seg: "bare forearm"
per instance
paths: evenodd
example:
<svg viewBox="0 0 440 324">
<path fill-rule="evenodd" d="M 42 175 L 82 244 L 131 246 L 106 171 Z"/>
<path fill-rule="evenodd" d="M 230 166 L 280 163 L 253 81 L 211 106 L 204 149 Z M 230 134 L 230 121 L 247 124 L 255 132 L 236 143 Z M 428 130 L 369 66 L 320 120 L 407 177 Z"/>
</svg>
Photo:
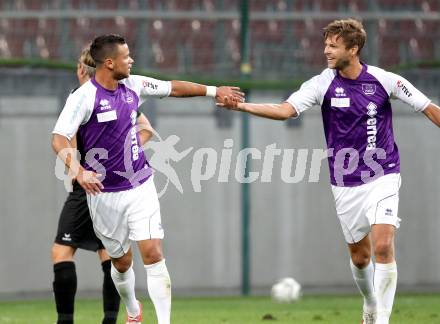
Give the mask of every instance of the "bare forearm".
<svg viewBox="0 0 440 324">
<path fill-rule="evenodd" d="M 432 103 L 428 105 L 428 106 L 423 112 L 433 123 L 439 127 L 440 127 L 440 107 Z"/>
<path fill-rule="evenodd" d="M 144 129 L 139 132 L 139 138 L 141 146 L 143 145 L 150 140 L 153 135 L 153 134 L 152 130 L 151 130 Z"/>
<path fill-rule="evenodd" d="M 190 82 L 174 80 L 171 83 L 171 90 L 170 97 L 185 97 L 206 96 L 214 98 L 218 101 L 222 101 L 228 98 L 232 100 L 236 100 L 238 102 L 244 102 L 244 94 L 238 87 L 224 86 L 207 86 L 200 84 Z"/>
<path fill-rule="evenodd" d="M 206 95 L 207 87 L 204 85 L 199 84 L 190 82 L 173 80 L 172 82 L 171 80 L 172 90 L 169 96 L 176 97 L 185 97 L 204 96 Z"/>
<path fill-rule="evenodd" d="M 237 109 L 244 112 L 247 112 L 260 117 L 277 120 L 285 120 L 291 117 L 297 116 L 295 110 L 290 107 L 286 106 L 286 104 L 264 104 L 242 103 L 238 103 Z"/>
<path fill-rule="evenodd" d="M 143 146 L 146 142 L 150 140 L 153 135 L 154 130 L 150 122 L 142 112 L 138 118 L 137 117 L 137 122 L 139 134 L 140 145 Z"/>
<path fill-rule="evenodd" d="M 58 134 L 54 134 L 52 141 L 52 147 L 54 151 L 57 155 L 64 163 L 69 169 L 81 167 L 80 166 L 76 156 L 76 150 L 71 141 L 70 141 L 64 136 Z"/>
<path fill-rule="evenodd" d="M 104 188 L 102 184 L 99 179 L 100 174 L 98 174 L 92 171 L 86 171 L 80 164 L 77 158 L 76 153 L 77 152 L 75 148 L 73 148 L 71 141 L 66 137 L 58 134 L 54 134 L 52 141 L 52 146 L 54 150 L 57 155 L 64 163 L 68 169 L 68 173 L 71 178 L 76 180 L 87 193 L 93 195 L 98 194 Z"/>
</svg>

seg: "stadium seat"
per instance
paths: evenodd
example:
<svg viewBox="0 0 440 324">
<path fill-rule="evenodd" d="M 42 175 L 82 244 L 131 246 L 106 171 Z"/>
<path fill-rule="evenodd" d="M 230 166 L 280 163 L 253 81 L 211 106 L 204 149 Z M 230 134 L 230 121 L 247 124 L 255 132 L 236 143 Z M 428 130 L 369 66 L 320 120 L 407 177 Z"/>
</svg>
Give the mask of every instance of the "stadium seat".
<svg viewBox="0 0 440 324">
<path fill-rule="evenodd" d="M 219 23 L 214 21 L 180 19 L 146 20 L 141 23 L 138 19 L 120 17 L 116 16 L 104 19 L 79 18 L 59 19 L 15 19 L 11 18 L 0 20 L 1 47 L 7 48 L 12 57 L 42 56 L 41 48 L 47 48 L 50 57 L 65 60 L 74 60 L 82 47 L 97 35 L 105 33 L 115 33 L 123 35 L 129 44 L 133 55 L 146 55 L 151 66 L 165 72 L 188 71 L 197 71 L 210 72 L 217 65 L 232 67 L 232 71 L 240 62 L 239 20 L 223 20 Z M 304 18 L 304 20 L 254 20 L 250 21 L 251 54 L 255 63 L 265 69 L 271 64 L 284 71 L 293 64 L 290 55 L 294 56 L 298 63 L 313 68 L 322 67 L 323 63 L 322 29 L 330 20 Z M 386 68 L 403 62 L 423 60 L 434 60 L 439 54 L 440 21 L 434 20 L 420 20 L 408 19 L 402 20 L 380 19 L 377 23 L 377 35 L 379 64 Z M 115 0 L 72 0 L 66 2 L 68 8 L 88 10 L 144 9 L 149 10 L 211 10 L 240 11 L 240 2 L 236 0 L 172 0 L 168 1 L 154 0 L 143 2 L 136 0 L 119 1 Z M 288 12 L 308 12 L 312 10 L 353 12 L 355 17 L 358 12 L 369 9 L 369 0 L 351 0 L 344 2 L 333 0 L 260 0 L 248 2 L 252 11 L 265 11 L 275 14 L 282 10 Z M 440 10 L 440 0 L 382 0 L 376 2 L 380 10 L 386 11 L 405 10 L 415 10 L 427 12 L 434 12 Z M 26 1 L 0 1 L 0 9 L 13 10 L 23 9 L 43 10 L 54 7 L 53 1 L 30 0 Z M 67 41 L 69 49 L 65 49 Z M 68 32 L 67 36 L 62 33 Z"/>
<path fill-rule="evenodd" d="M 320 1 L 318 0 L 314 0 L 317 2 L 315 6 L 319 6 L 319 10 L 322 11 L 337 11 L 341 8 L 339 8 L 341 2 L 336 0 L 324 0 Z"/>
<path fill-rule="evenodd" d="M 238 28 L 236 23 L 232 22 L 225 22 L 225 35 L 228 35 L 225 43 L 226 47 L 225 52 L 226 57 L 224 60 L 225 62 L 229 62 L 228 66 L 235 66 L 239 72 L 239 65 L 241 57 L 240 56 L 240 42 L 239 38 L 240 32 Z"/>
<path fill-rule="evenodd" d="M 427 4 L 427 7 L 428 11 L 434 12 L 438 12 L 440 9 L 440 2 L 437 0 L 426 0 L 422 2 L 422 10 L 423 8 L 423 4 Z"/>
<path fill-rule="evenodd" d="M 168 72 L 176 72 L 178 65 L 177 48 L 176 39 L 180 37 L 180 32 L 176 34 L 176 25 L 175 21 L 161 21 L 160 24 L 161 28 L 159 29 L 154 28 L 154 22 L 150 22 L 149 24 L 147 33 L 149 41 L 151 45 L 151 53 L 150 65 L 156 69 Z"/>
<path fill-rule="evenodd" d="M 215 46 L 215 22 L 205 22 L 207 21 L 201 23 L 199 32 L 193 33 L 195 35 L 192 39 L 193 48 L 196 50 L 192 52 L 193 59 L 192 59 L 194 71 L 198 72 L 209 71 L 209 72 L 213 71 L 214 66 L 215 62 L 214 56 Z"/>
<path fill-rule="evenodd" d="M 369 9 L 369 6 L 368 1 L 364 0 L 351 0 L 349 4 L 349 7 L 351 11 L 356 12 L 360 12 L 365 11 Z"/>
<path fill-rule="evenodd" d="M 42 36 L 46 46 L 48 57 L 42 57 L 47 58 L 53 58 L 60 59 L 59 46 L 59 27 L 57 19 L 39 19 L 38 22 L 38 34 Z"/>
</svg>

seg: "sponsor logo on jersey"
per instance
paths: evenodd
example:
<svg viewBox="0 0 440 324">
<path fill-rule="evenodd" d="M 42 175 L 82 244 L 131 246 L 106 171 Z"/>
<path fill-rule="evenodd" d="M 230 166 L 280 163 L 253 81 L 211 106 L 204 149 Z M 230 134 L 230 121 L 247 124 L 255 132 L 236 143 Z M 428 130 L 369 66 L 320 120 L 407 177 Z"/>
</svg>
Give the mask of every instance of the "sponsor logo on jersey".
<svg viewBox="0 0 440 324">
<path fill-rule="evenodd" d="M 142 83 L 143 87 L 146 88 L 150 88 L 154 90 L 157 90 L 158 89 L 158 85 L 146 80 L 143 80 Z"/>
<path fill-rule="evenodd" d="M 130 115 L 131 123 L 133 125 L 135 125 L 137 117 L 137 115 L 136 111 L 133 110 Z"/>
<path fill-rule="evenodd" d="M 385 216 L 393 216 L 393 212 L 392 209 L 388 208 L 385 210 Z"/>
<path fill-rule="evenodd" d="M 117 115 L 116 110 L 110 110 L 112 111 L 108 111 L 100 113 L 97 114 L 97 121 L 100 123 L 116 120 L 117 119 Z"/>
<path fill-rule="evenodd" d="M 136 123 L 137 115 L 136 111 L 133 110 L 130 115 L 130 116 L 132 127 L 130 132 L 131 136 L 131 145 L 132 159 L 133 161 L 137 161 L 139 158 L 139 148 L 137 138 L 137 130 L 135 125 Z"/>
<path fill-rule="evenodd" d="M 350 98 L 331 98 L 331 106 L 334 107 L 341 108 L 350 107 Z"/>
<path fill-rule="evenodd" d="M 372 102 L 370 102 L 367 106 L 367 114 L 370 118 L 367 121 L 366 134 L 367 132 L 367 145 L 366 150 L 371 150 L 376 148 L 376 144 L 377 124 L 377 120 L 375 117 L 377 113 L 377 105 Z"/>
<path fill-rule="evenodd" d="M 362 84 L 362 90 L 365 95 L 374 95 L 376 91 L 376 85 L 374 84 Z"/>
<path fill-rule="evenodd" d="M 61 237 L 62 241 L 66 241 L 71 242 L 72 240 L 71 235 L 68 233 L 64 233 L 63 237 L 62 238 Z"/>
<path fill-rule="evenodd" d="M 341 87 L 336 87 L 335 90 L 335 96 L 338 97 L 344 97 L 346 96 L 345 89 Z"/>
<path fill-rule="evenodd" d="M 99 104 L 100 106 L 100 110 L 107 110 L 112 109 L 112 108 L 108 100 L 106 99 L 102 99 Z"/>
<path fill-rule="evenodd" d="M 377 113 L 377 105 L 372 102 L 370 102 L 367 107 L 368 111 L 367 113 L 371 118 L 375 117 L 375 116 Z"/>
<path fill-rule="evenodd" d="M 136 126 L 133 126 L 130 131 L 131 139 L 131 145 L 132 159 L 133 161 L 137 161 L 139 158 L 139 148 L 137 138 L 137 133 Z"/>
<path fill-rule="evenodd" d="M 398 80 L 397 83 L 397 87 L 401 89 L 404 94 L 409 98 L 413 95 L 412 94 L 409 90 L 404 84 L 401 80 Z"/>
</svg>

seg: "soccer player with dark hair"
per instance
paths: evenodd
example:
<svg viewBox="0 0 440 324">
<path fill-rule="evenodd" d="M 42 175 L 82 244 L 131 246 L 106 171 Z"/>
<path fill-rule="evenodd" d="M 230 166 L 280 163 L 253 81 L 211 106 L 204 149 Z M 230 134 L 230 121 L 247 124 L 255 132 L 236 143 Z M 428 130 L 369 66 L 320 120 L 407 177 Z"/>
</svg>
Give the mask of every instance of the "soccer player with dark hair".
<svg viewBox="0 0 440 324">
<path fill-rule="evenodd" d="M 86 192 L 75 180 L 72 189 L 65 202 L 59 220 L 57 234 L 52 249 L 52 257 L 54 273 L 53 290 L 58 315 L 57 324 L 72 324 L 74 319 L 74 303 L 77 286 L 77 279 L 74 258 L 75 253 L 78 248 L 97 252 L 101 263 L 104 275 L 102 288 L 104 319 L 101 324 L 116 324 L 120 301 L 120 297 L 112 281 L 110 272 L 111 264 L 110 259 L 101 242 L 95 235 L 87 204 Z M 95 64 L 90 54 L 90 50 L 87 46 L 82 52 L 77 64 L 77 75 L 80 86 L 90 80 L 95 75 Z M 138 111 L 137 125 L 142 125 L 140 135 L 142 144 L 152 136 L 152 128 L 147 118 Z M 72 143 L 83 156 L 81 139 L 73 136 Z M 72 90 L 72 94 L 78 89 Z"/>
<path fill-rule="evenodd" d="M 141 305 L 137 300 L 135 294 L 135 278 L 132 266 L 132 253 L 129 242 L 136 241 L 141 255 L 147 275 L 148 291 L 155 308 L 159 324 L 169 324 L 171 309 L 171 282 L 162 251 L 161 241 L 164 237 L 159 202 L 153 180 L 152 171 L 141 148 L 135 121 L 138 108 L 148 96 L 163 97 L 169 96 L 178 97 L 211 96 L 221 103 L 227 98 L 236 101 L 243 101 L 243 94 L 235 87 L 216 87 L 181 81 L 163 81 L 139 75 L 130 75 L 130 70 L 134 61 L 130 56 L 129 48 L 124 39 L 116 35 L 106 35 L 95 38 L 89 50 L 96 65 L 95 76 L 70 95 L 53 131 L 52 147 L 66 165 L 76 176 L 76 181 L 86 190 L 88 204 L 95 232 L 101 240 L 112 260 L 111 276 L 127 311 L 127 323 L 141 323 L 142 319 Z M 77 132 L 81 138 L 86 158 L 79 164 L 72 150 L 72 138 Z"/>
<path fill-rule="evenodd" d="M 230 109 L 246 112 L 270 119 L 283 120 L 294 117 L 316 105 L 321 107 L 325 136 L 327 141 L 331 182 L 337 213 L 351 257 L 350 266 L 356 283 L 364 298 L 363 313 L 363 323 L 370 323 L 382 324 L 389 323 L 396 289 L 397 277 L 394 242 L 395 230 L 399 227 L 398 206 L 400 182 L 400 160 L 397 146 L 394 140 L 392 124 L 392 111 L 390 99 L 399 99 L 411 106 L 416 112 L 422 112 L 436 125 L 440 127 L 440 108 L 432 102 L 409 82 L 399 75 L 366 64 L 360 61 L 360 52 L 366 41 L 366 33 L 361 23 L 353 19 L 332 21 L 324 30 L 324 54 L 327 59 L 327 69 L 306 82 L 284 102 L 280 104 L 257 104 L 237 102 L 228 98 L 220 106 Z M 375 265 L 371 262 L 372 252 L 375 258 Z"/>
</svg>

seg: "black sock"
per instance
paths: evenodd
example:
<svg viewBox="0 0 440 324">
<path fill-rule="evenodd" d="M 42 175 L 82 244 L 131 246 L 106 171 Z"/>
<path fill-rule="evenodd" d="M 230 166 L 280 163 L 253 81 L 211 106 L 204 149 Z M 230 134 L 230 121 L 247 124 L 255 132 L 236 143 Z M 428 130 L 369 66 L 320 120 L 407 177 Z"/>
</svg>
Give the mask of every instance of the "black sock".
<svg viewBox="0 0 440 324">
<path fill-rule="evenodd" d="M 104 318 L 101 324 L 116 324 L 119 309 L 120 301 L 120 297 L 114 285 L 113 281 L 111 277 L 111 261 L 107 260 L 102 263 L 102 269 L 104 273 L 103 286 L 103 300 Z"/>
<path fill-rule="evenodd" d="M 53 289 L 58 317 L 57 324 L 73 324 L 74 303 L 77 286 L 77 280 L 75 266 L 74 262 L 69 261 L 67 262 L 60 262 L 53 265 L 54 274 Z"/>
</svg>

